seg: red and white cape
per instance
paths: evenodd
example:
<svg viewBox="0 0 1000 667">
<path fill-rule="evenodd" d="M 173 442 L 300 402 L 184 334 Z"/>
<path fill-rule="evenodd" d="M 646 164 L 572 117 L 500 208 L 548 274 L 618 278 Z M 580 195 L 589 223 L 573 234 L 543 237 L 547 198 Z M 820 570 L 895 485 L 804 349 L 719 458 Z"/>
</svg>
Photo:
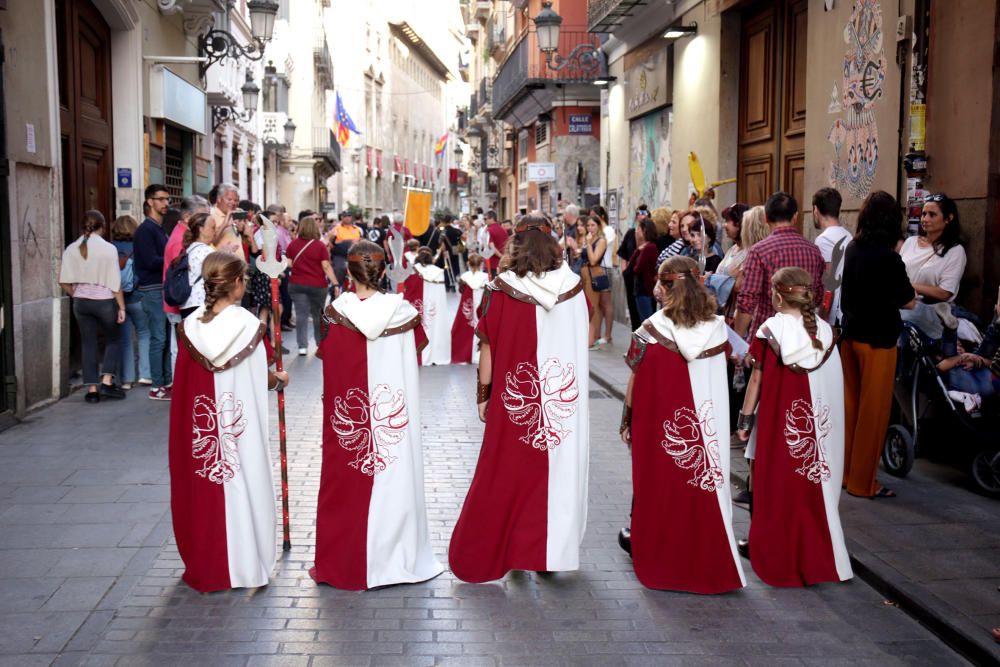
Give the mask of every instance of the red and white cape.
<svg viewBox="0 0 1000 667">
<path fill-rule="evenodd" d="M 444 570 L 433 554 L 425 505 L 417 352 L 426 342 L 417 311 L 399 295 L 378 293 L 362 301 L 356 294 L 343 294 L 326 309 L 324 323 L 328 328 L 318 351 L 323 360 L 323 457 L 318 503 L 315 565 L 309 573 L 318 582 L 349 590 L 363 590 L 385 585 L 423 581 L 436 576 Z"/>
<path fill-rule="evenodd" d="M 492 365 L 492 395 L 489 400 L 484 437 L 476 471 L 450 542 L 449 557 L 452 571 L 461 581 L 481 582 L 499 579 L 511 570 L 564 571 L 579 568 L 579 548 L 586 527 L 589 450 L 587 307 L 579 278 L 566 265 L 540 276 L 529 274 L 522 278 L 505 271 L 488 286 L 476 334 L 490 345 Z"/>
<path fill-rule="evenodd" d="M 467 271 L 459 277 L 461 288 L 460 304 L 451 328 L 451 364 L 478 363 L 479 357 L 479 350 L 475 340 L 475 331 L 478 321 L 478 312 L 482 299 L 485 286 L 489 280 L 488 273 L 481 271 Z"/>
<path fill-rule="evenodd" d="M 450 329 L 447 320 L 447 301 L 445 287 L 444 270 L 434 265 L 413 264 L 414 273 L 409 276 L 404 283 L 403 297 L 420 313 L 423 328 L 429 340 L 429 344 L 422 353 L 421 365 L 445 365 L 450 363 L 451 355 Z"/>
<path fill-rule="evenodd" d="M 753 340 L 750 353 L 757 368 L 763 368 L 757 423 L 745 456 L 754 459 L 753 508 L 750 530 L 750 556 L 753 569 L 764 582 L 774 586 L 801 586 L 823 582 L 847 580 L 853 576 L 844 540 L 838 509 L 844 466 L 844 393 L 841 363 L 830 325 L 818 318 L 817 322 L 822 351 L 815 349 L 798 315 L 778 313 L 763 323 Z"/>
<path fill-rule="evenodd" d="M 680 327 L 659 310 L 635 332 L 626 361 L 634 372 L 632 399 L 632 456 L 634 500 L 631 528 L 633 565 L 639 582 L 650 588 L 709 594 L 731 591 L 746 585 L 732 527 L 729 444 L 729 404 L 726 365 L 726 325 L 721 317 L 689 327 Z"/>
<path fill-rule="evenodd" d="M 260 343 L 266 329 L 257 318 L 236 304 L 223 310 L 209 323 L 200 322 L 204 305 L 188 317 L 180 326 L 170 414 L 169 457 L 173 527 L 178 549 L 185 566 L 183 580 L 199 592 L 265 586 L 276 560 L 276 514 L 268 431 L 267 365 L 265 348 Z"/>
</svg>

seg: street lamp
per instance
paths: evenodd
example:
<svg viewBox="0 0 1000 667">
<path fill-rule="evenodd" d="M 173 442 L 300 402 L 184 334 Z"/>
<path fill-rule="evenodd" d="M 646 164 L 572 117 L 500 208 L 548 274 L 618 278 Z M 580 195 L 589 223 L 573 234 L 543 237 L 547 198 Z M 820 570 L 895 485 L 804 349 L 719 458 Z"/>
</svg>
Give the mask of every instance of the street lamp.
<svg viewBox="0 0 1000 667">
<path fill-rule="evenodd" d="M 252 42 L 242 46 L 231 33 L 225 30 L 211 30 L 199 39 L 199 54 L 205 58 L 200 67 L 200 74 L 202 79 L 210 66 L 226 59 L 238 60 L 242 58 L 253 61 L 262 59 L 266 43 L 272 39 L 275 19 L 279 8 L 277 0 L 248 0 L 247 5 L 250 15 Z"/>
<path fill-rule="evenodd" d="M 225 122 L 238 119 L 248 122 L 256 110 L 259 97 L 260 89 L 253 79 L 253 73 L 248 69 L 245 82 L 241 88 L 243 105 L 242 113 L 232 106 L 213 106 L 212 111 L 213 133 Z"/>
<path fill-rule="evenodd" d="M 577 71 L 577 76 L 584 79 L 596 76 L 601 71 L 602 57 L 600 49 L 590 43 L 584 42 L 576 46 L 565 58 L 557 53 L 559 46 L 562 17 L 552 9 L 552 1 L 546 0 L 542 5 L 542 9 L 537 16 L 533 19 L 536 27 L 537 41 L 539 49 L 545 56 L 547 66 L 550 70 L 557 71 L 564 69 L 568 66 Z"/>
<path fill-rule="evenodd" d="M 294 139 L 296 126 L 290 117 L 286 122 L 283 127 L 284 135 L 284 143 L 288 146 L 292 146 Z"/>
<path fill-rule="evenodd" d="M 542 2 L 543 8 L 535 18 L 535 22 L 539 48 L 544 53 L 548 54 L 554 52 L 558 49 L 560 31 L 560 27 L 563 20 L 561 16 L 553 10 L 551 1 Z"/>
</svg>

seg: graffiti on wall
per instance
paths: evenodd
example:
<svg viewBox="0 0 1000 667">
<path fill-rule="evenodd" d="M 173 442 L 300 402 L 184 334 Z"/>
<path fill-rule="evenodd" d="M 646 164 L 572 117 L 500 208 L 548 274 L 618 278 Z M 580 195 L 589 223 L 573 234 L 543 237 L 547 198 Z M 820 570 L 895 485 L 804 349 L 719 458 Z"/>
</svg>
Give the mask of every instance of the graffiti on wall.
<svg viewBox="0 0 1000 667">
<path fill-rule="evenodd" d="M 627 210 L 633 210 L 641 203 L 645 203 L 651 208 L 670 204 L 671 174 L 670 138 L 673 120 L 672 110 L 664 109 L 644 115 L 630 122 L 629 202 Z"/>
<path fill-rule="evenodd" d="M 875 104 L 882 98 L 885 75 L 885 57 L 883 45 L 883 23 L 879 0 L 855 0 L 850 19 L 844 28 L 843 37 L 848 46 L 843 61 L 840 105 L 831 104 L 830 111 L 841 115 L 832 125 L 828 138 L 834 149 L 834 157 L 830 166 L 830 184 L 848 192 L 856 198 L 865 198 L 872 189 L 878 161 L 878 131 L 875 116 Z"/>
</svg>

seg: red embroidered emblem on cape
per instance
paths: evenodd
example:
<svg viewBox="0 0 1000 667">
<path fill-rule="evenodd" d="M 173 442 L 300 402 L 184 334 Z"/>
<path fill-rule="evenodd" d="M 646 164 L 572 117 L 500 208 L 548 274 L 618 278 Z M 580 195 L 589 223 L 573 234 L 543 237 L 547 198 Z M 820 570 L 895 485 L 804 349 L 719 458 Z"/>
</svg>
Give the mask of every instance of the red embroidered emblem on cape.
<svg viewBox="0 0 1000 667">
<path fill-rule="evenodd" d="M 240 468 L 236 455 L 238 440 L 245 430 L 246 420 L 243 415 L 243 402 L 234 400 L 233 393 L 223 393 L 219 405 L 210 397 L 202 395 L 196 397 L 193 410 L 193 436 L 192 451 L 194 458 L 202 461 L 202 468 L 195 473 L 217 484 L 223 484 L 233 479 Z"/>
<path fill-rule="evenodd" d="M 786 412 L 784 432 L 789 452 L 794 459 L 801 460 L 803 464 L 795 471 L 814 483 L 829 481 L 831 475 L 825 452 L 824 443 L 832 427 L 829 408 L 818 401 L 815 406 L 803 399 L 796 399 Z"/>
<path fill-rule="evenodd" d="M 414 306 L 421 316 L 421 323 L 426 332 L 430 330 L 430 325 L 433 321 L 436 315 L 436 306 L 432 305 L 426 306 L 422 300 L 415 300 L 412 305 Z"/>
<path fill-rule="evenodd" d="M 330 418 L 331 426 L 338 436 L 341 447 L 355 453 L 355 458 L 349 465 L 366 475 L 372 476 L 384 471 L 396 458 L 389 453 L 389 449 L 403 440 L 409 422 L 405 398 L 402 390 L 393 392 L 387 384 L 376 385 L 371 397 L 360 388 L 350 389 L 344 397 L 337 397 L 334 402 L 334 413 Z"/>
<path fill-rule="evenodd" d="M 671 456 L 678 467 L 684 470 L 694 470 L 694 475 L 687 483 L 703 490 L 713 492 L 722 487 L 725 481 L 720 462 L 719 448 L 714 425 L 712 401 L 705 401 L 697 414 L 692 408 L 684 407 L 675 411 L 674 420 L 666 419 L 663 424 L 665 438 L 661 443 L 662 448 Z"/>
<path fill-rule="evenodd" d="M 554 357 L 544 362 L 540 370 L 533 362 L 520 362 L 514 371 L 507 373 L 501 399 L 513 424 L 528 426 L 528 433 L 520 438 L 521 441 L 543 451 L 551 450 L 558 446 L 572 430 L 563 427 L 563 421 L 576 413 L 579 394 L 574 365 L 569 363 L 564 366 Z"/>
</svg>

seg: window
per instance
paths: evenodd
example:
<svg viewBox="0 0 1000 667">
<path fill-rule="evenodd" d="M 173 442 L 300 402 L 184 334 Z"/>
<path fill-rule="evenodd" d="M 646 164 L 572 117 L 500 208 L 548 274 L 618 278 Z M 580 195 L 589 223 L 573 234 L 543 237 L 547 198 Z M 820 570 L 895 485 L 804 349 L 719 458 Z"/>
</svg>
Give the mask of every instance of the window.
<svg viewBox="0 0 1000 667">
<path fill-rule="evenodd" d="M 546 144 L 548 140 L 548 122 L 540 121 L 535 125 L 535 143 L 536 147 Z"/>
<path fill-rule="evenodd" d="M 525 159 L 520 161 L 518 171 L 518 182 L 519 188 L 527 188 L 528 181 L 527 180 L 527 160 Z"/>
</svg>

